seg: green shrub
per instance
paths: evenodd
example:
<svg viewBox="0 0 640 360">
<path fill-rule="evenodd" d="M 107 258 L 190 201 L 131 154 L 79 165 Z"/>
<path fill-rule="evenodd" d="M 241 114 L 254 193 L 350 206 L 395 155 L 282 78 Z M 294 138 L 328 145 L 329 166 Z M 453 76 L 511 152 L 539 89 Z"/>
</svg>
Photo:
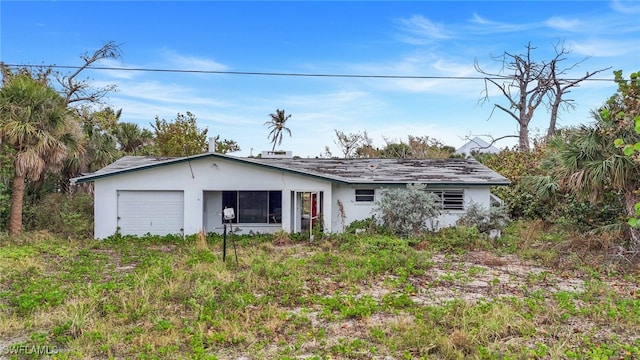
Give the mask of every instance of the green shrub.
<svg viewBox="0 0 640 360">
<path fill-rule="evenodd" d="M 509 216 L 509 212 L 506 206 L 492 206 L 488 208 L 482 206 L 476 203 L 472 203 L 468 207 L 464 215 L 460 217 L 456 223 L 456 225 L 471 227 L 476 227 L 480 233 L 489 233 L 490 230 L 502 230 L 507 226 L 510 220 Z"/>
<path fill-rule="evenodd" d="M 46 230 L 52 233 L 66 237 L 81 238 L 91 238 L 93 234 L 93 226 L 94 222 L 93 213 L 93 199 L 89 196 L 85 194 L 78 194 L 70 196 L 58 193 L 53 193 L 47 195 L 34 206 L 32 213 L 25 217 L 25 228 L 28 230 Z"/>
<path fill-rule="evenodd" d="M 429 192 L 425 191 L 425 186 L 421 184 L 414 185 L 408 184 L 406 189 L 400 188 L 392 188 L 383 190 L 381 199 L 377 203 L 377 211 L 380 221 L 384 226 L 397 235 L 405 237 L 410 236 L 418 236 L 427 231 L 432 230 L 437 226 L 434 222 L 436 217 L 440 215 L 440 207 L 437 201 L 437 196 Z"/>
<path fill-rule="evenodd" d="M 487 235 L 481 235 L 477 227 L 457 226 L 455 227 L 447 227 L 440 229 L 438 233 L 429 236 L 425 238 L 430 244 L 431 250 L 439 252 L 454 253 L 463 253 L 469 250 L 490 248 Z"/>
<path fill-rule="evenodd" d="M 365 219 L 360 220 L 356 220 L 350 223 L 346 228 L 344 232 L 348 234 L 354 234 L 362 232 L 369 234 L 374 234 L 379 232 L 375 216 L 370 217 Z"/>
</svg>

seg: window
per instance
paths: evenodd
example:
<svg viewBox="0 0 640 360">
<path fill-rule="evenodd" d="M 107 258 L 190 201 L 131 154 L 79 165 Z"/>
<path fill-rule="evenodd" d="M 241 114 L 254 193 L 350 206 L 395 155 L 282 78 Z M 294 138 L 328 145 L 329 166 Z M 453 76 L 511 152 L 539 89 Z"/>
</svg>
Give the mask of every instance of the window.
<svg viewBox="0 0 640 360">
<path fill-rule="evenodd" d="M 437 200 L 441 205 L 441 210 L 464 210 L 464 190 L 427 190 L 437 196 Z"/>
<path fill-rule="evenodd" d="M 358 202 L 374 202 L 375 198 L 375 190 L 373 189 L 356 189 L 355 192 L 355 201 Z"/>
<path fill-rule="evenodd" d="M 222 209 L 229 207 L 234 208 L 236 216 L 232 221 L 234 223 L 266 223 L 277 224 L 281 223 L 281 216 L 282 196 L 281 191 L 222 191 Z"/>
</svg>

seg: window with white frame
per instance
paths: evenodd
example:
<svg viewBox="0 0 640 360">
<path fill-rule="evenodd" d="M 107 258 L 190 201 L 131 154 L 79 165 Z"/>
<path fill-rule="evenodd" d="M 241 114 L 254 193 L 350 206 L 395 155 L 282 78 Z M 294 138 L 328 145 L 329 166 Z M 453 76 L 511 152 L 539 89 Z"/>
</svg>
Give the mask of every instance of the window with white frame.
<svg viewBox="0 0 640 360">
<path fill-rule="evenodd" d="M 436 190 L 427 190 L 438 197 L 436 201 L 440 203 L 442 210 L 464 210 L 464 190 L 458 189 L 441 189 Z"/>
<path fill-rule="evenodd" d="M 359 203 L 369 202 L 374 202 L 375 198 L 375 190 L 373 189 L 356 189 L 355 192 L 355 201 Z"/>
</svg>

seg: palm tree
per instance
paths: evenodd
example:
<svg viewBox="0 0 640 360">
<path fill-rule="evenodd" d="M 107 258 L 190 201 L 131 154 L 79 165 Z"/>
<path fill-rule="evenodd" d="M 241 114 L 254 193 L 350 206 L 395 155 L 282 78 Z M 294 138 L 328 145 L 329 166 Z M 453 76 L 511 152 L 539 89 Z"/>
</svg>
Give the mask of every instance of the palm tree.
<svg viewBox="0 0 640 360">
<path fill-rule="evenodd" d="M 551 190 L 556 189 L 582 194 L 588 197 L 590 201 L 595 202 L 599 200 L 605 192 L 613 190 L 621 194 L 627 214 L 632 217 L 635 213 L 634 203 L 640 201 L 640 197 L 636 190 L 640 185 L 640 164 L 635 162 L 614 146 L 614 141 L 619 138 L 628 143 L 635 143 L 640 140 L 640 136 L 630 127 L 616 127 L 613 123 L 602 118 L 599 112 L 593 111 L 592 115 L 596 121 L 591 126 L 583 125 L 568 131 L 564 136 L 560 135 L 549 142 L 549 158 L 543 162 L 542 167 L 548 171 L 550 181 L 540 181 L 538 191 L 543 187 Z M 630 228 L 631 237 L 630 248 L 634 250 L 640 250 L 640 229 Z"/>
<path fill-rule="evenodd" d="M 264 123 L 265 127 L 268 125 L 271 130 L 268 136 L 273 144 L 272 152 L 273 150 L 274 152 L 276 144 L 280 145 L 282 141 L 282 132 L 285 131 L 291 136 L 291 130 L 285 126 L 286 121 L 291 117 L 291 114 L 285 116 L 285 110 L 277 109 L 275 113 L 270 114 L 271 120 Z"/>
<path fill-rule="evenodd" d="M 0 91 L 0 139 L 14 149 L 14 172 L 12 182 L 11 202 L 8 229 L 10 235 L 19 235 L 22 230 L 22 212 L 26 181 L 38 180 L 46 170 L 60 167 L 70 151 L 83 152 L 81 130 L 78 124 L 69 112 L 64 100 L 59 94 L 48 86 L 33 79 L 27 74 L 20 74 L 6 79 Z"/>
<path fill-rule="evenodd" d="M 150 152 L 146 148 L 153 142 L 153 135 L 149 130 L 140 128 L 137 124 L 133 123 L 122 122 L 117 124 L 115 130 L 115 136 L 119 145 L 120 150 L 126 154 L 131 155 L 141 155 Z"/>
</svg>

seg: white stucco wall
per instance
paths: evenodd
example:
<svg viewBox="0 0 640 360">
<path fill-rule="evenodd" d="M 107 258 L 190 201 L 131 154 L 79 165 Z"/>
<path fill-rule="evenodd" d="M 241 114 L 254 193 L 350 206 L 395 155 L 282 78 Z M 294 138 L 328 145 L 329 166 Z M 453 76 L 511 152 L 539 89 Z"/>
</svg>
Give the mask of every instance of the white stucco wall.
<svg viewBox="0 0 640 360">
<path fill-rule="evenodd" d="M 381 187 L 375 186 L 359 185 L 355 186 L 340 184 L 335 184 L 333 188 L 334 199 L 332 203 L 333 209 L 332 227 L 337 232 L 341 231 L 353 221 L 367 218 L 375 215 L 376 203 L 364 203 L 355 201 L 355 189 L 375 189 L 375 202 L 381 199 Z M 429 189 L 460 189 L 464 190 L 464 194 L 465 208 L 472 203 L 476 203 L 487 208 L 490 206 L 490 186 L 459 186 L 457 187 L 429 187 Z M 459 218 L 464 212 L 463 210 L 455 211 L 449 210 L 442 213 L 436 221 L 436 227 L 439 228 L 453 226 Z M 342 206 L 337 203 L 339 199 Z M 398 186 L 405 187 L 403 184 Z"/>
<path fill-rule="evenodd" d="M 206 220 L 204 212 L 205 192 L 214 191 L 236 191 L 251 190 L 258 191 L 271 190 L 283 192 L 282 211 L 282 229 L 290 232 L 291 207 L 290 198 L 291 191 L 322 191 L 324 195 L 324 216 L 331 219 L 331 182 L 257 166 L 248 165 L 220 158 L 203 158 L 187 162 L 183 162 L 96 179 L 94 188 L 95 210 L 95 223 L 94 236 L 100 239 L 114 234 L 117 230 L 117 190 L 184 190 L 184 235 L 194 234 L 203 229 L 205 225 L 216 226 L 215 222 L 207 225 L 207 221 L 216 221 L 217 213 L 207 215 Z M 244 224 L 240 226 L 247 232 L 251 230 L 261 232 L 272 230 L 272 226 L 259 225 L 254 229 Z M 205 198 L 212 206 L 216 200 L 209 196 Z M 331 232 L 331 224 L 327 222 L 324 230 Z"/>
<path fill-rule="evenodd" d="M 325 232 L 340 232 L 353 221 L 368 218 L 374 214 L 375 203 L 361 203 L 355 201 L 355 189 L 375 189 L 375 199 L 380 200 L 380 187 L 375 185 L 349 185 L 292 173 L 215 157 L 206 157 L 186 162 L 182 162 L 96 179 L 94 188 L 95 208 L 95 237 L 99 239 L 114 235 L 117 230 L 117 191 L 122 190 L 176 190 L 184 192 L 184 235 L 194 234 L 202 230 L 222 232 L 221 214 L 221 191 L 282 191 L 282 224 L 238 224 L 244 234 L 252 232 L 273 232 L 279 229 L 293 233 L 292 222 L 294 215 L 291 192 L 322 192 L 324 224 Z M 490 205 L 489 186 L 448 187 L 448 189 L 465 189 L 464 201 L 466 205 L 474 202 L 486 207 Z M 455 225 L 456 220 L 464 211 L 450 211 L 440 216 L 437 222 L 440 227 Z M 338 199 L 342 205 L 338 206 Z"/>
</svg>

